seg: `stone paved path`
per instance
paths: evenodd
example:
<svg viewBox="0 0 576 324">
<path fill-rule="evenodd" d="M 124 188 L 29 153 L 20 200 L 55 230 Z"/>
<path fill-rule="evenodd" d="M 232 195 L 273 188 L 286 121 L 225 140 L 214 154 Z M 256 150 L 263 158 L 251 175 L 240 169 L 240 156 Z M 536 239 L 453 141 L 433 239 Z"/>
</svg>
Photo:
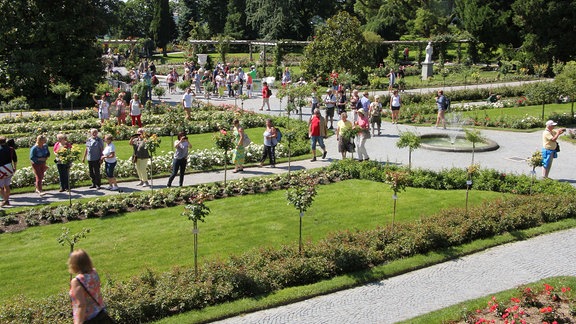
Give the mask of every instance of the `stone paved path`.
<svg viewBox="0 0 576 324">
<path fill-rule="evenodd" d="M 576 228 L 534 238 L 529 240 L 503 245 L 475 254 L 377 282 L 284 306 L 232 318 L 218 322 L 222 324 L 277 323 L 305 324 L 320 323 L 332 324 L 343 323 L 392 323 L 404 320 L 468 300 L 488 295 L 552 276 L 567 275 L 576 276 Z"/>
</svg>

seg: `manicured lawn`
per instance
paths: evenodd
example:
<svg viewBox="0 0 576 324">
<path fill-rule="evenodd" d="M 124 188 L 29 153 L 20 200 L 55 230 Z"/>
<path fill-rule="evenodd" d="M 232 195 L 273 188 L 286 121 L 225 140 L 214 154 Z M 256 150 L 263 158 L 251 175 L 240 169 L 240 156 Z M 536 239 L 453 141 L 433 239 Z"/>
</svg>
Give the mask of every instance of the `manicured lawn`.
<svg viewBox="0 0 576 324">
<path fill-rule="evenodd" d="M 131 213 L 118 216 L 31 228 L 19 233 L 5 234 L 0 235 L 0 248 L 3 252 L 0 256 L 0 301 L 21 294 L 32 297 L 39 297 L 67 290 L 68 278 L 66 267 L 68 247 L 59 246 L 56 241 L 63 226 L 70 228 L 72 234 L 78 232 L 83 228 L 91 228 L 91 233 L 76 246 L 90 252 L 97 269 L 104 276 L 118 281 L 140 273 L 146 268 L 163 271 L 178 265 L 190 267 L 193 263 L 193 237 L 191 233 L 192 223 L 182 216 L 183 206 Z M 284 190 L 271 193 L 230 198 L 212 201 L 207 204 L 212 211 L 204 223 L 199 223 L 199 262 L 241 253 L 256 247 L 290 245 L 298 243 L 298 213 L 292 206 L 288 206 Z M 305 241 L 316 241 L 335 231 L 373 228 L 390 223 L 392 219 L 392 193 L 386 184 L 359 180 L 352 180 L 319 187 L 315 202 L 304 216 L 303 235 Z M 450 206 L 464 206 L 465 196 L 464 191 L 439 191 L 410 188 L 405 192 L 400 192 L 398 200 L 396 222 L 412 221 Z M 472 191 L 470 204 L 501 197 L 501 193 Z"/>
</svg>

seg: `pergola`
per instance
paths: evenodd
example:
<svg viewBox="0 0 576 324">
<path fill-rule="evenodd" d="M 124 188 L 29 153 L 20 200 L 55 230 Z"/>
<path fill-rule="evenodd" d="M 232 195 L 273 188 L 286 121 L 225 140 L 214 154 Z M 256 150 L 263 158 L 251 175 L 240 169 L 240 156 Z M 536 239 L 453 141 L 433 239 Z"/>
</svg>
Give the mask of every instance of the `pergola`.
<svg viewBox="0 0 576 324">
<path fill-rule="evenodd" d="M 311 41 L 304 41 L 284 40 L 276 41 L 254 40 L 227 40 L 228 44 L 241 45 L 247 45 L 249 49 L 250 60 L 253 61 L 253 46 L 267 46 L 271 47 L 281 45 L 288 45 L 305 46 L 311 43 Z M 409 45 L 418 47 L 418 62 L 420 65 L 421 61 L 423 51 L 429 41 L 405 40 L 398 40 L 396 41 L 383 41 L 382 45 L 386 46 Z M 195 45 L 215 45 L 220 43 L 222 41 L 216 40 L 189 40 L 188 43 Z M 464 43 L 469 43 L 469 40 L 456 40 L 449 43 L 456 43 L 458 47 L 458 60 L 460 60 L 461 45 Z M 262 59 L 266 61 L 266 51 L 263 51 L 263 55 Z"/>
</svg>

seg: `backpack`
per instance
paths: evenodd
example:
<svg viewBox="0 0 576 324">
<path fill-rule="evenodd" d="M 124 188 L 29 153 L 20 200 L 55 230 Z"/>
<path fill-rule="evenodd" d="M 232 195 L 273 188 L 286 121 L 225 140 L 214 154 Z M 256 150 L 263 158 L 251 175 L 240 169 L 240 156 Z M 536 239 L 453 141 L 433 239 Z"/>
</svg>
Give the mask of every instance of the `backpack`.
<svg viewBox="0 0 576 324">
<path fill-rule="evenodd" d="M 445 97 L 444 111 L 445 110 L 449 110 L 450 108 L 451 102 L 449 98 L 447 97 Z"/>
<path fill-rule="evenodd" d="M 270 97 L 272 96 L 272 92 L 268 86 L 267 92 L 267 96 Z"/>
<path fill-rule="evenodd" d="M 159 84 L 159 80 L 158 79 L 155 75 L 153 76 L 152 77 L 151 83 L 154 85 L 158 85 Z"/>
<path fill-rule="evenodd" d="M 282 138 L 283 134 L 281 133 L 280 129 L 276 128 L 276 138 L 277 142 L 280 142 Z"/>
</svg>

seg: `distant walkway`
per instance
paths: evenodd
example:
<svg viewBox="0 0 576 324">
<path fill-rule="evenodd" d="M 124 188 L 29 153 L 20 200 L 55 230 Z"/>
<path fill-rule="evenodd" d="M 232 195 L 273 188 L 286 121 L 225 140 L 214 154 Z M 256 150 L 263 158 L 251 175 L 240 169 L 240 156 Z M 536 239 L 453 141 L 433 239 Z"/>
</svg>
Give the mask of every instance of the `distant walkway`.
<svg viewBox="0 0 576 324">
<path fill-rule="evenodd" d="M 450 306 L 464 301 L 481 297 L 553 276 L 576 276 L 576 268 L 573 263 L 576 258 L 576 228 L 546 235 L 523 241 L 500 246 L 478 253 L 377 282 L 288 305 L 235 317 L 217 322 L 223 324 L 277 323 L 306 324 L 322 323 L 331 324 L 356 324 L 393 323 L 411 318 Z"/>
</svg>

